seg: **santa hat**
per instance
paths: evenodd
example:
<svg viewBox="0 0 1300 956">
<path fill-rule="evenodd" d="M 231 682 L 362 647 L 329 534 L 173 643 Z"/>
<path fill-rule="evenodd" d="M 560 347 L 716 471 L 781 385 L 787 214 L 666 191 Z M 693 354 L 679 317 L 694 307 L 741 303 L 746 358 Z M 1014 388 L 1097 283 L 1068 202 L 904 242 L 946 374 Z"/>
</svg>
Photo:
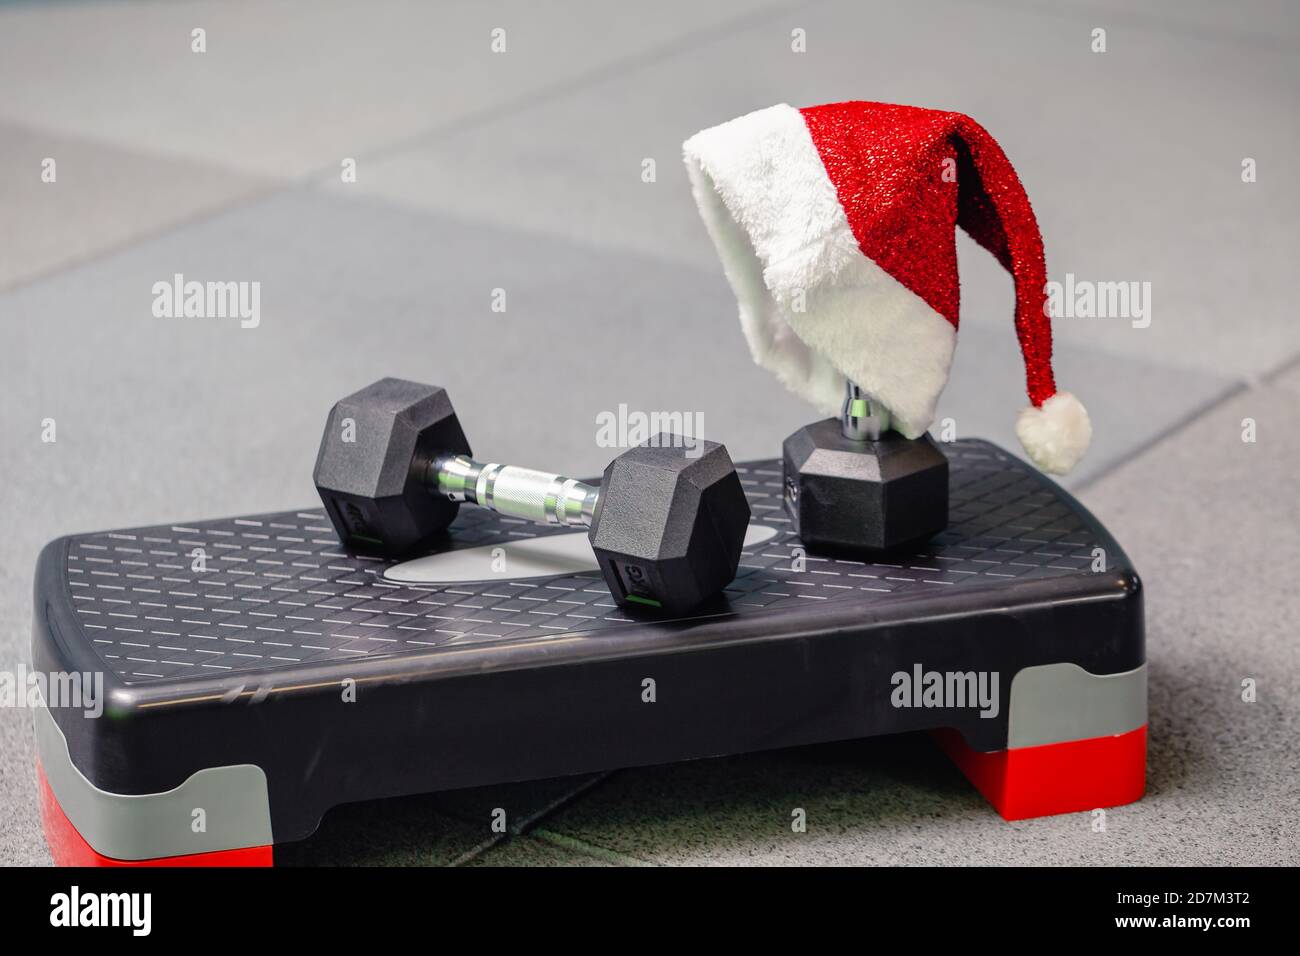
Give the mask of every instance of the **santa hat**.
<svg viewBox="0 0 1300 956">
<path fill-rule="evenodd" d="M 1015 430 L 1031 460 L 1046 472 L 1065 473 L 1083 456 L 1092 435 L 1087 411 L 1073 395 L 1056 389 L 1051 363 L 1051 330 L 1046 305 L 1046 271 L 1041 236 L 1024 188 L 1001 148 L 979 124 L 959 113 L 869 102 L 846 102 L 797 110 L 785 104 L 757 111 L 694 135 L 682 147 L 694 195 L 739 303 L 741 322 L 755 361 L 776 373 L 789 388 L 831 415 L 839 411 L 846 376 L 888 413 L 891 426 L 908 438 L 920 437 L 932 423 L 936 402 L 946 383 L 956 342 L 960 300 L 954 227 L 960 226 L 1014 276 L 1016 330 L 1024 360 L 1030 406 L 1022 411 Z"/>
</svg>

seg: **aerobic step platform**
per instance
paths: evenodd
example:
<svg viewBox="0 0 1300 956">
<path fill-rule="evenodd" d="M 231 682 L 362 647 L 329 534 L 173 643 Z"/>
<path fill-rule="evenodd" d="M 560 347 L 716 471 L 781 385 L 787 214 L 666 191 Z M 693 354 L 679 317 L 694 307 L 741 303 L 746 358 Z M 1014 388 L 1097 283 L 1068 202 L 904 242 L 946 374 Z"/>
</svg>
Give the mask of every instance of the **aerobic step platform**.
<svg viewBox="0 0 1300 956">
<path fill-rule="evenodd" d="M 588 772 L 904 731 L 928 730 L 1003 817 L 1014 819 L 1119 805 L 1140 798 L 1145 780 L 1146 690 L 1141 586 L 1122 549 L 1087 511 L 1052 482 L 990 443 L 966 440 L 944 447 L 951 460 L 951 525 L 917 554 L 869 563 L 806 554 L 784 515 L 779 461 L 738 465 L 754 514 L 737 579 L 713 605 L 688 618 L 666 620 L 616 607 L 595 567 L 584 533 L 542 528 L 465 506 L 440 552 L 400 564 L 345 554 L 320 509 L 63 537 L 45 547 L 36 570 L 33 665 L 42 672 L 104 674 L 104 713 L 54 700 L 34 711 L 43 819 L 55 860 L 67 864 L 270 864 L 274 844 L 306 838 L 332 806 L 352 801 Z M 642 700 L 646 678 L 656 681 L 655 703 Z"/>
</svg>

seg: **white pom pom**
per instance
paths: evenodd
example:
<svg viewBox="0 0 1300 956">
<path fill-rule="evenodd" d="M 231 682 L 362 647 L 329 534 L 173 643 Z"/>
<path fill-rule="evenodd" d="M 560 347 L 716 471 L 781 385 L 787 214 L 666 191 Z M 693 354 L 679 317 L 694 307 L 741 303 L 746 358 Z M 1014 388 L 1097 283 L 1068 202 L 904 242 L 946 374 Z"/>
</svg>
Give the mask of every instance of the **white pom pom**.
<svg viewBox="0 0 1300 956">
<path fill-rule="evenodd" d="M 1020 413 L 1016 426 L 1017 436 L 1032 462 L 1042 470 L 1054 474 L 1067 474 L 1087 451 L 1092 437 L 1092 426 L 1086 409 L 1075 396 L 1067 392 L 1058 392 L 1038 407 L 1029 406 Z"/>
</svg>

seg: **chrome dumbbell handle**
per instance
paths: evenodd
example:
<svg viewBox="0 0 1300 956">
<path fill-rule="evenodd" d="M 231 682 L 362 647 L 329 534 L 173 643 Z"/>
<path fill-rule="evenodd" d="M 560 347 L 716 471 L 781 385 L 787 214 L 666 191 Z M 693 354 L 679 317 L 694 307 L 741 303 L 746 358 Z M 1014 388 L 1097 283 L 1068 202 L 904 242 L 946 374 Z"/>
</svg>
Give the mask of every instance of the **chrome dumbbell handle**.
<svg viewBox="0 0 1300 956">
<path fill-rule="evenodd" d="M 589 527 L 593 520 L 600 491 L 599 487 L 566 477 L 511 465 L 478 462 L 465 455 L 436 458 L 431 464 L 426 480 L 431 489 L 453 501 L 473 503 L 502 514 L 541 524 L 556 526 Z"/>
<path fill-rule="evenodd" d="M 845 379 L 845 397 L 841 412 L 841 431 L 845 438 L 855 441 L 876 441 L 891 426 L 888 410 L 864 393 L 855 382 Z"/>
</svg>

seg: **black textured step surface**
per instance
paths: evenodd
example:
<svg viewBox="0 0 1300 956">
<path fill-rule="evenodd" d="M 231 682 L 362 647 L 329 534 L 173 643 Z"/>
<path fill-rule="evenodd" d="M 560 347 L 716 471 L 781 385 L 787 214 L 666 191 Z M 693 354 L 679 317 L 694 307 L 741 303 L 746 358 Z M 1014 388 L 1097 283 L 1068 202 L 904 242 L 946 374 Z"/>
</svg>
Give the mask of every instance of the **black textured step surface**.
<svg viewBox="0 0 1300 956">
<path fill-rule="evenodd" d="M 638 623 L 615 604 L 597 571 L 563 577 L 514 580 L 505 574 L 481 582 L 423 586 L 395 584 L 382 578 L 389 561 L 344 553 L 320 508 L 301 511 L 83 535 L 67 538 L 66 581 L 84 639 L 111 672 L 127 684 L 169 682 L 379 656 L 567 637 Z M 912 594 L 1078 574 L 1092 566 L 1095 548 L 1105 548 L 1112 567 L 1123 557 L 1060 491 L 1015 459 L 988 443 L 965 440 L 945 447 L 952 461 L 950 527 L 917 552 L 893 560 L 863 561 L 804 553 L 782 507 L 780 461 L 749 462 L 737 466 L 753 512 L 753 522 L 776 529 L 776 536 L 745 550 L 737 577 L 725 592 L 726 602 L 704 613 L 747 617 L 803 605 L 851 601 L 874 607 Z M 448 549 L 490 545 L 557 532 L 477 508 L 463 507 L 451 530 Z M 196 548 L 206 554 L 205 570 L 194 570 Z"/>
</svg>

